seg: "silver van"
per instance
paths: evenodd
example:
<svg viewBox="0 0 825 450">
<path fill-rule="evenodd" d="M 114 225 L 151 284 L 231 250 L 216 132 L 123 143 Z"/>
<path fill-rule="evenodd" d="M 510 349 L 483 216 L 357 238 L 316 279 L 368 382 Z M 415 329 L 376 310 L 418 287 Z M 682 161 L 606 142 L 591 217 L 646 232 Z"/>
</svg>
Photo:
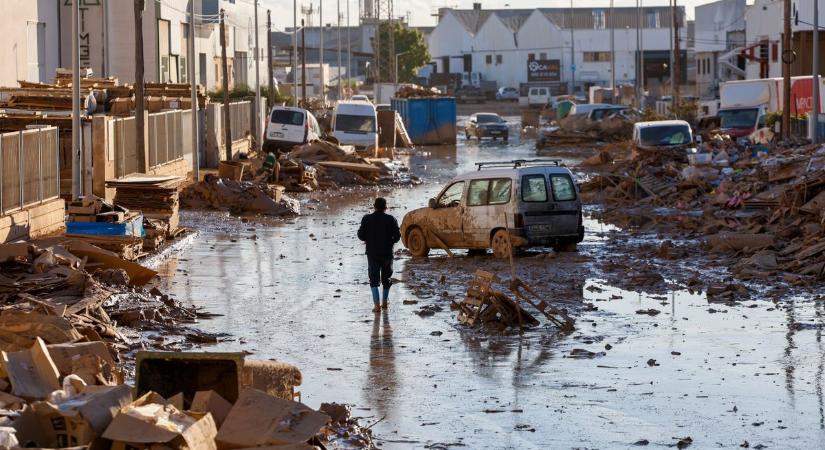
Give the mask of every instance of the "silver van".
<svg viewBox="0 0 825 450">
<path fill-rule="evenodd" d="M 496 257 L 508 257 L 511 250 L 540 246 L 552 246 L 559 251 L 575 251 L 576 244 L 582 241 L 584 236 L 581 201 L 570 171 L 557 160 L 540 159 L 477 163 L 478 170 L 453 178 L 434 199 L 430 199 L 428 207 L 416 209 L 406 214 L 400 228 L 403 243 L 415 257 L 427 256 L 431 248 L 440 248 L 480 250 L 492 249 Z"/>
</svg>

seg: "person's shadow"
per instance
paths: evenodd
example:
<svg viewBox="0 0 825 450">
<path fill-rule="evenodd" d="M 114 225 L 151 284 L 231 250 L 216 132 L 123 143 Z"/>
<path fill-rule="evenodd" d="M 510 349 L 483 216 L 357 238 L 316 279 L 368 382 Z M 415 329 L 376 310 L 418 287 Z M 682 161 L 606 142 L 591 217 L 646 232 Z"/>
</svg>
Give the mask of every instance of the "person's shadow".
<svg viewBox="0 0 825 450">
<path fill-rule="evenodd" d="M 398 382 L 396 371 L 395 356 L 392 335 L 392 328 L 389 322 L 388 312 L 385 308 L 381 313 L 375 313 L 370 340 L 369 367 L 366 381 L 364 385 L 366 399 L 377 409 L 377 420 L 387 415 L 395 405 L 394 400 Z"/>
</svg>

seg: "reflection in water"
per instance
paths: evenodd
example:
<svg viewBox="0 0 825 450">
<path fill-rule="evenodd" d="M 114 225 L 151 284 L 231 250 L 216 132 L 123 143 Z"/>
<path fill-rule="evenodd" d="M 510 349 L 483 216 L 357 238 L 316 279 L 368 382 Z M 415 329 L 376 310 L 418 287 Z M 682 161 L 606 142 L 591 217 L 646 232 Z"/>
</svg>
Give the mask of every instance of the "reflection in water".
<svg viewBox="0 0 825 450">
<path fill-rule="evenodd" d="M 814 380 L 816 388 L 815 389 L 817 397 L 819 413 L 820 416 L 819 421 L 820 429 L 825 429 L 825 409 L 823 403 L 823 372 L 825 372 L 825 351 L 823 351 L 822 335 L 823 319 L 822 310 L 825 309 L 825 304 L 820 301 L 815 303 L 815 307 L 818 311 L 819 322 L 816 333 L 816 337 L 817 347 L 819 354 L 817 371 Z"/>
<path fill-rule="evenodd" d="M 392 328 L 389 322 L 388 312 L 385 308 L 381 313 L 375 313 L 373 325 L 370 339 L 369 368 L 366 381 L 363 386 L 366 398 L 370 404 L 374 405 L 380 416 L 385 417 L 397 403 L 395 397 L 398 381 L 396 371 L 395 351 L 393 345 Z"/>
<path fill-rule="evenodd" d="M 787 331 L 785 336 L 786 340 L 786 346 L 784 349 L 785 365 L 784 363 L 785 381 L 785 385 L 791 406 L 795 407 L 795 397 L 794 380 L 795 364 L 792 355 L 796 346 L 794 342 L 794 335 L 796 330 L 794 326 L 796 321 L 795 316 L 795 305 L 792 298 L 789 305 L 785 308 L 787 320 L 786 321 Z"/>
</svg>

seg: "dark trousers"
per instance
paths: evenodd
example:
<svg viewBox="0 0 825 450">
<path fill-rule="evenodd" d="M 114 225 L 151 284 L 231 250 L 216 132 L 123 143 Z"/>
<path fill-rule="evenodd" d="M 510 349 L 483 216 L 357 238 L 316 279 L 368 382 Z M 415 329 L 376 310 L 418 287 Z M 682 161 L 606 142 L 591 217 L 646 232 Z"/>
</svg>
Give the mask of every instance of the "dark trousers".
<svg viewBox="0 0 825 450">
<path fill-rule="evenodd" d="M 387 290 L 392 284 L 390 279 L 393 273 L 392 264 L 393 260 L 393 256 L 373 256 L 367 255 L 370 287 L 377 287 L 381 285 Z"/>
</svg>

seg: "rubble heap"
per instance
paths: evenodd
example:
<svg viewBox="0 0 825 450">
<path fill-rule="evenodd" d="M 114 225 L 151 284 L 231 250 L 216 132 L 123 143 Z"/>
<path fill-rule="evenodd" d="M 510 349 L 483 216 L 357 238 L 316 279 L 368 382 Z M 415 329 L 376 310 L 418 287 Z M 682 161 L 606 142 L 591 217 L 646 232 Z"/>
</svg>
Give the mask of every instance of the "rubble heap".
<svg viewBox="0 0 825 450">
<path fill-rule="evenodd" d="M 732 270 L 742 279 L 763 278 L 778 274 L 791 283 L 805 283 L 822 278 L 825 268 L 822 256 L 825 249 L 825 148 L 816 145 L 785 147 L 744 146 L 718 136 L 698 148 L 695 154 L 684 149 L 636 149 L 628 159 L 599 158 L 606 162 L 596 167 L 592 178 L 582 186 L 583 199 L 603 202 L 611 207 L 621 207 L 625 212 L 615 208 L 602 215 L 607 220 L 616 219 L 632 207 L 649 209 L 659 207 L 680 211 L 694 211 L 702 214 L 667 216 L 667 224 L 682 234 L 703 238 L 705 249 L 736 257 L 739 262 Z"/>
<path fill-rule="evenodd" d="M 204 208 L 221 210 L 228 209 L 234 214 L 254 214 L 272 216 L 288 216 L 300 214 L 300 204 L 295 200 L 282 194 L 282 190 L 279 186 L 267 184 L 266 182 L 240 181 L 232 180 L 211 175 L 206 175 L 203 181 L 186 186 L 181 192 L 180 201 L 184 207 L 198 209 Z"/>
</svg>

